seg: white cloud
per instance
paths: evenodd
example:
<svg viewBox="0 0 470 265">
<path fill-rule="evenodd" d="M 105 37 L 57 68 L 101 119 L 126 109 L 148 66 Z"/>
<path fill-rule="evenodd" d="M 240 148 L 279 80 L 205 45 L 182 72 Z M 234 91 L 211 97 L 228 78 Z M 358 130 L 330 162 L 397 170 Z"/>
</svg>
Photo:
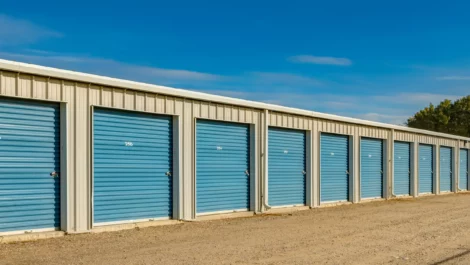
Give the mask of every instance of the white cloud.
<svg viewBox="0 0 470 265">
<path fill-rule="evenodd" d="M 210 81 L 214 81 L 223 79 L 223 76 L 213 74 L 194 71 L 173 69 L 167 69 L 151 67 L 147 67 L 131 65 L 117 62 L 113 61 L 109 61 L 115 64 L 119 65 L 125 68 L 129 71 L 134 73 L 152 76 L 160 78 L 180 80 L 189 80 Z"/>
<path fill-rule="evenodd" d="M 23 44 L 29 44 L 34 43 L 41 40 L 49 38 L 57 38 L 62 37 L 62 34 L 58 32 L 36 25 L 26 20 L 14 18 L 0 13 L 0 45 L 5 46 L 11 46 Z"/>
<path fill-rule="evenodd" d="M 437 80 L 444 81 L 455 81 L 470 80 L 470 76 L 444 76 L 436 78 Z"/>
<path fill-rule="evenodd" d="M 357 115 L 353 115 L 354 118 L 357 118 L 367 120 L 380 122 L 397 125 L 404 125 L 404 123 L 409 117 L 410 116 L 402 115 L 392 115 L 386 114 L 374 113 L 369 113 L 361 114 Z"/>
<path fill-rule="evenodd" d="M 352 65 L 352 61 L 350 59 L 346 58 L 330 57 L 326 57 L 307 55 L 296 55 L 298 56 L 293 56 L 288 58 L 288 61 L 296 63 L 318 64 L 323 65 L 331 65 L 344 66 L 348 66 Z"/>
<path fill-rule="evenodd" d="M 305 109 L 344 116 L 399 125 L 403 125 L 408 118 L 431 102 L 437 104 L 447 98 L 453 100 L 461 96 L 424 93 L 401 93 L 387 96 L 379 95 L 348 95 L 326 94 L 311 94 L 290 92 L 258 92 L 215 90 L 204 90 L 204 92 L 226 96 L 251 100 L 260 101 L 267 103 Z"/>
<path fill-rule="evenodd" d="M 253 72 L 251 73 L 254 82 L 259 84 L 266 85 L 290 86 L 301 86 L 305 87 L 314 86 L 321 86 L 322 82 L 315 78 L 289 73 L 285 73 L 263 72 Z"/>
<path fill-rule="evenodd" d="M 97 58 L 89 56 L 66 55 L 52 52 L 31 50 L 24 54 L 0 53 L 0 57 L 20 61 L 98 74 L 133 80 L 196 90 L 221 95 L 316 111 L 395 124 L 403 124 L 406 119 L 430 103 L 437 104 L 445 99 L 456 100 L 460 95 L 432 93 L 411 93 L 401 92 L 385 95 L 359 93 L 356 89 L 345 94 L 333 92 L 332 87 L 315 78 L 291 73 L 253 72 L 232 76 L 225 76 L 209 73 L 178 69 L 169 69 L 146 66 L 140 66 L 108 59 Z"/>
<path fill-rule="evenodd" d="M 210 90 L 206 90 L 198 90 L 206 93 L 219 95 L 224 96 L 257 101 L 271 104 L 280 105 L 305 109 L 310 110 L 316 109 L 318 99 L 317 95 L 313 94 L 309 94 L 282 92 L 249 91 L 231 90 L 216 90 L 218 89 Z"/>
<path fill-rule="evenodd" d="M 213 74 L 194 71 L 175 69 L 169 69 L 134 65 L 113 60 L 84 56 L 62 55 L 56 53 L 44 51 L 39 52 L 35 51 L 36 54 L 0 53 L 2 58 L 55 67 L 98 74 L 111 76 L 121 78 L 125 78 L 140 81 L 157 83 L 164 85 L 181 84 L 185 82 L 204 81 L 217 81 L 223 79 L 223 76 Z"/>
<path fill-rule="evenodd" d="M 463 96 L 461 95 L 448 95 L 444 94 L 422 93 L 399 93 L 392 95 L 386 95 L 374 96 L 372 100 L 387 103 L 392 103 L 404 105 L 410 105 L 423 107 L 429 103 L 436 104 L 441 102 L 446 99 L 455 100 Z"/>
<path fill-rule="evenodd" d="M 30 53 L 34 54 L 47 55 L 56 55 L 59 54 L 54 52 L 42 50 L 36 49 L 24 49 L 24 51 Z"/>
</svg>

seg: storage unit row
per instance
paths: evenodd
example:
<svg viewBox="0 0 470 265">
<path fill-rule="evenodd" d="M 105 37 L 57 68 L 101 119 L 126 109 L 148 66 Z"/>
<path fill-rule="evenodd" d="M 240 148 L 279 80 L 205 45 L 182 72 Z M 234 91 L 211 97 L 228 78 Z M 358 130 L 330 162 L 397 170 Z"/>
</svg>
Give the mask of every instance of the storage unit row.
<svg viewBox="0 0 470 265">
<path fill-rule="evenodd" d="M 468 141 L 464 138 L 345 118 L 330 117 L 308 112 L 301 113 L 264 104 L 196 94 L 165 95 L 182 91 L 156 87 L 146 88 L 144 84 L 73 73 L 27 65 L 0 61 L 0 105 L 0 235 L 59 230 L 70 232 L 86 232 L 98 227 L 118 224 L 171 219 L 193 220 L 206 215 L 240 212 L 265 212 L 272 208 L 300 206 L 318 207 L 332 203 L 359 202 L 363 200 L 455 192 L 468 189 Z"/>
</svg>

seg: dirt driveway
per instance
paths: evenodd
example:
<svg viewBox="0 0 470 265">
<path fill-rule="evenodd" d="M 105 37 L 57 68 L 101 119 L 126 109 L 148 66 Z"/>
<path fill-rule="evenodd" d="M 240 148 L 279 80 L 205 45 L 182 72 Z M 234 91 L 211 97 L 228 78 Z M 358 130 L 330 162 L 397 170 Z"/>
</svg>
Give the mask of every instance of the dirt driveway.
<svg viewBox="0 0 470 265">
<path fill-rule="evenodd" d="M 470 194 L 451 195 L 426 197 L 418 199 L 387 201 L 317 209 L 302 211 L 291 214 L 282 214 L 271 216 L 257 216 L 249 218 L 187 223 L 175 225 L 97 234 L 84 234 L 31 242 L 0 245 L 0 264 L 213 264 L 470 264 Z"/>
</svg>

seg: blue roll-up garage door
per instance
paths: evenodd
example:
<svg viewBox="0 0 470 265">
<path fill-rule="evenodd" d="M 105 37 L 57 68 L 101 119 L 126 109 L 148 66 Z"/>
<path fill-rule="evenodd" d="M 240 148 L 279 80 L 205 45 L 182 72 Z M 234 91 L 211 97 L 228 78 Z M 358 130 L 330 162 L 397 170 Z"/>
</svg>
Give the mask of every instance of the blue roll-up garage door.
<svg viewBox="0 0 470 265">
<path fill-rule="evenodd" d="M 113 222 L 141 220 L 150 220 L 156 218 L 169 218 L 172 214 L 172 154 L 173 150 L 172 129 L 172 117 L 133 112 L 97 108 L 94 112 L 94 153 L 93 157 L 94 167 L 94 221 L 95 225 Z"/>
<path fill-rule="evenodd" d="M 332 202 L 349 201 L 349 136 L 326 134 L 321 134 L 321 153 L 320 170 L 321 202 Z"/>
<path fill-rule="evenodd" d="M 268 132 L 268 156 L 269 160 L 268 177 L 268 197 L 269 205 L 273 206 L 296 205 L 304 205 L 306 198 L 306 144 L 305 131 L 294 130 L 270 127 Z"/>
<path fill-rule="evenodd" d="M 229 211 L 248 210 L 250 206 L 250 165 L 249 126 L 245 124 L 223 122 L 203 120 L 198 120 L 196 128 L 196 205 L 198 214 Z"/>
<path fill-rule="evenodd" d="M 419 144 L 419 193 L 433 193 L 433 147 L 430 145 Z"/>
<path fill-rule="evenodd" d="M 440 147 L 439 161 L 440 175 L 440 183 L 439 187 L 441 192 L 448 192 L 452 190 L 452 148 L 448 147 Z"/>
<path fill-rule="evenodd" d="M 459 189 L 463 190 L 467 190 L 468 186 L 468 150 L 466 149 L 461 149 L 460 152 L 460 162 L 459 169 L 460 167 L 459 180 Z"/>
<path fill-rule="evenodd" d="M 398 196 L 403 195 L 410 195 L 410 186 L 411 166 L 410 143 L 404 142 L 394 142 L 394 170 L 393 187 L 394 195 Z"/>
<path fill-rule="evenodd" d="M 361 138 L 361 150 L 360 148 L 361 155 L 361 198 L 365 199 L 368 198 L 383 198 L 383 141 L 379 139 Z"/>
<path fill-rule="evenodd" d="M 52 229 L 60 227 L 60 109 L 58 104 L 14 100 L 1 98 L 0 103 L 0 232 L 23 231 L 37 229 Z"/>
</svg>

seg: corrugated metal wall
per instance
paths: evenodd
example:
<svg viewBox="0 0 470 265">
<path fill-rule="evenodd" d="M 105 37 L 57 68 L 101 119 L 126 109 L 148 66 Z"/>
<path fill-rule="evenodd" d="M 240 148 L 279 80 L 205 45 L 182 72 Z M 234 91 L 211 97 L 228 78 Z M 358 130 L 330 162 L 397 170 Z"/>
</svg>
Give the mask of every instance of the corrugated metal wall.
<svg viewBox="0 0 470 265">
<path fill-rule="evenodd" d="M 91 209 L 91 136 L 91 106 L 99 106 L 160 114 L 179 115 L 180 136 L 181 149 L 185 151 L 180 153 L 180 169 L 181 181 L 179 186 L 180 206 L 177 216 L 182 219 L 191 219 L 195 217 L 193 172 L 194 162 L 194 118 L 202 118 L 252 124 L 256 124 L 255 135 L 260 139 L 262 133 L 260 122 L 263 115 L 262 111 L 247 108 L 172 97 L 117 88 L 99 86 L 81 83 L 14 73 L 4 71 L 0 73 L 0 95 L 4 96 L 46 100 L 66 103 L 68 128 L 67 133 L 67 157 L 68 161 L 67 174 L 68 185 L 66 198 L 68 215 L 67 222 L 63 227 L 70 231 L 87 231 L 92 228 Z M 262 141 L 259 141 L 254 148 L 258 158 L 262 145 Z M 255 167 L 252 172 L 258 175 L 259 168 Z M 258 187 L 255 182 L 257 193 Z"/>
<path fill-rule="evenodd" d="M 411 142 L 417 142 L 425 144 L 434 145 L 442 145 L 446 146 L 457 147 L 458 145 L 458 140 L 447 139 L 443 138 L 436 137 L 417 134 L 413 134 L 408 132 L 395 131 L 394 138 L 394 139 L 398 141 Z"/>
<path fill-rule="evenodd" d="M 67 183 L 62 200 L 67 209 L 62 229 L 74 232 L 83 232 L 92 228 L 92 200 L 91 159 L 92 145 L 91 128 L 92 106 L 98 106 L 144 112 L 171 115 L 175 117 L 174 124 L 178 129 L 178 135 L 174 135 L 175 142 L 178 142 L 180 152 L 175 151 L 175 160 L 180 162 L 174 170 L 180 177 L 176 183 L 179 207 L 175 216 L 182 219 L 195 219 L 195 163 L 195 122 L 197 118 L 253 124 L 253 154 L 249 160 L 255 165 L 253 171 L 255 175 L 253 186 L 256 193 L 256 201 L 251 202 L 250 209 L 260 209 L 262 205 L 261 198 L 263 191 L 258 182 L 267 168 L 261 161 L 265 143 L 263 141 L 267 126 L 307 130 L 307 165 L 309 172 L 307 178 L 307 205 L 315 207 L 320 205 L 320 133 L 331 133 L 351 136 L 351 164 L 350 173 L 354 181 L 352 201 L 357 202 L 359 197 L 359 153 L 360 137 L 384 139 L 385 159 L 390 162 L 385 164 L 386 186 L 393 173 L 393 140 L 429 144 L 435 146 L 470 147 L 470 143 L 443 137 L 438 137 L 401 131 L 342 122 L 333 121 L 270 111 L 266 120 L 264 110 L 169 96 L 114 87 L 108 87 L 4 71 L 0 71 L 0 95 L 28 99 L 37 99 L 63 103 L 60 108 L 66 109 L 64 119 L 67 123 L 65 135 L 64 149 L 67 160 Z M 389 197 L 387 188 L 384 192 L 385 197 Z"/>
<path fill-rule="evenodd" d="M 275 112 L 271 112 L 269 116 L 269 125 L 273 126 L 289 128 L 295 129 L 312 130 L 317 130 L 321 132 L 330 133 L 361 136 L 374 138 L 387 139 L 389 130 L 381 128 L 370 127 L 359 125 L 330 121 L 299 116 L 282 113 Z"/>
</svg>

